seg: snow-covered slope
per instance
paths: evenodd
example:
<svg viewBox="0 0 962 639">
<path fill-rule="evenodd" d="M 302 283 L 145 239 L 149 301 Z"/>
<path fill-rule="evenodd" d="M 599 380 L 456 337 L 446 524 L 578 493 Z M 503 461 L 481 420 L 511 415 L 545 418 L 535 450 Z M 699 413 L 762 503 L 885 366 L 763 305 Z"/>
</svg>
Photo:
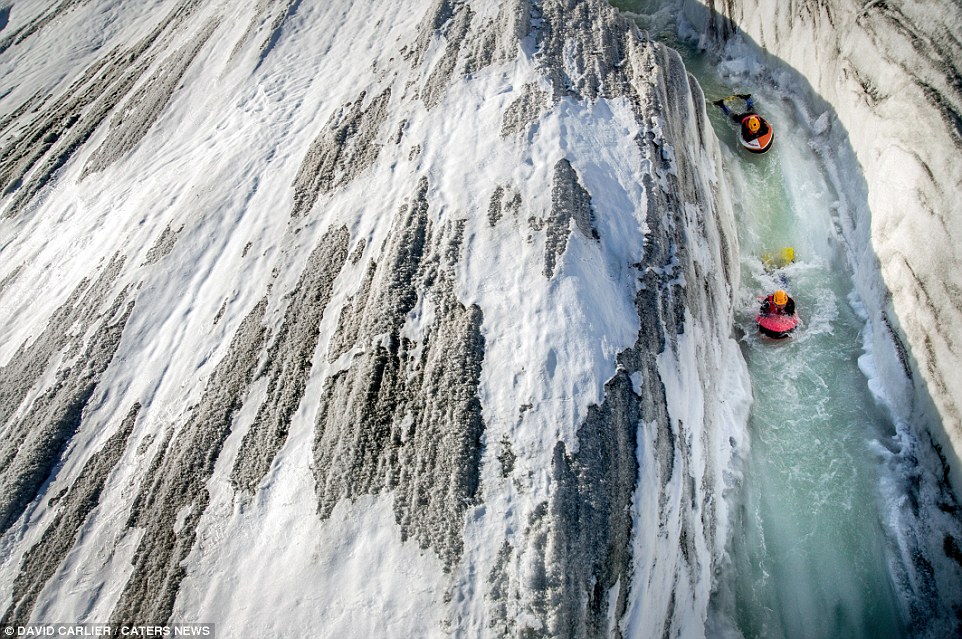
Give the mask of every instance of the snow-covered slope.
<svg viewBox="0 0 962 639">
<path fill-rule="evenodd" d="M 0 183 L 0 459 L 0 607 L 4 621 L 214 622 L 221 637 L 248 634 L 331 636 L 702 634 L 713 572 L 729 532 L 723 494 L 741 444 L 749 395 L 745 367 L 730 335 L 735 242 L 727 191 L 714 174 L 719 149 L 706 127 L 703 96 L 675 53 L 651 42 L 600 0 L 425 1 L 377 4 L 284 0 L 237 3 L 194 0 L 23 0 L 7 4 L 0 22 Z"/>
<path fill-rule="evenodd" d="M 854 199 L 841 217 L 853 223 L 844 229 L 861 283 L 860 293 L 869 306 L 878 363 L 888 386 L 885 390 L 900 418 L 929 411 L 933 404 L 938 413 L 933 430 L 954 471 L 950 475 L 957 493 L 962 493 L 962 375 L 958 364 L 962 357 L 962 218 L 956 213 L 962 188 L 962 165 L 957 161 L 962 147 L 962 89 L 960 83 L 962 8 L 957 2 L 870 1 L 848 2 L 739 0 L 722 2 L 684 0 L 686 15 L 699 31 L 715 40 L 728 38 L 737 30 L 805 76 L 818 97 L 831 105 L 834 117 L 823 126 L 834 126 L 842 136 L 841 153 L 850 143 L 862 172 L 842 175 L 848 191 L 862 189 L 866 196 Z M 872 281 L 878 271 L 882 281 Z"/>
</svg>

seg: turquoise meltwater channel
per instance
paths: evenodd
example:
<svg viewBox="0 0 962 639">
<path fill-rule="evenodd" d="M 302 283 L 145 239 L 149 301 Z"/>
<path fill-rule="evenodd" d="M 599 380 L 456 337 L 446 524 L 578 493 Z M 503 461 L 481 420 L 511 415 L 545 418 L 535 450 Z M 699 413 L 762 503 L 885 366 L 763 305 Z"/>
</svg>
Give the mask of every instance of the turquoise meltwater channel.
<svg viewBox="0 0 962 639">
<path fill-rule="evenodd" d="M 749 426 L 751 443 L 740 494 L 733 506 L 734 531 L 729 564 L 718 580 L 706 635 L 754 638 L 882 638 L 908 635 L 888 557 L 880 482 L 884 467 L 877 451 L 880 443 L 894 434 L 894 426 L 872 396 L 858 360 L 863 354 L 861 332 L 864 328 L 849 268 L 836 235 L 833 211 L 837 197 L 808 138 L 813 125 L 797 110 L 798 98 L 769 82 L 748 80 L 752 61 L 717 63 L 677 38 L 675 20 L 655 2 L 617 0 L 611 3 L 634 16 L 652 37 L 678 50 L 710 100 L 734 93 L 752 93 L 758 111 L 775 125 L 776 141 L 767 155 L 755 156 L 738 147 L 736 126 L 714 106 L 706 107 L 723 152 L 724 171 L 732 186 L 742 259 L 736 327 L 752 379 L 754 401 Z M 780 341 L 759 337 L 753 323 L 760 297 L 782 287 L 794 297 L 803 323 L 793 338 Z M 796 262 L 768 273 L 761 258 L 767 253 L 778 254 L 783 247 L 794 247 Z"/>
</svg>

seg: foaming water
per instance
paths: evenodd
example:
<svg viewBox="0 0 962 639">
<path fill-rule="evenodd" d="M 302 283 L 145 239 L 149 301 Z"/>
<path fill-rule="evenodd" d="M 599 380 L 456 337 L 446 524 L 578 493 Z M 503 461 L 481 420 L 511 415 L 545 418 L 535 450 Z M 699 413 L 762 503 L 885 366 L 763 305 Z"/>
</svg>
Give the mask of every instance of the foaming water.
<svg viewBox="0 0 962 639">
<path fill-rule="evenodd" d="M 745 331 L 744 350 L 752 375 L 755 401 L 749 426 L 752 442 L 732 551 L 735 567 L 732 584 L 735 622 L 745 637 L 898 637 L 906 632 L 888 566 L 878 487 L 882 470 L 875 442 L 892 434 L 892 426 L 874 403 L 859 368 L 861 322 L 848 303 L 849 287 L 825 262 L 799 263 L 783 271 L 784 284 L 794 295 L 804 322 L 796 337 L 779 343 L 757 336 L 752 327 L 754 305 L 747 306 L 738 321 Z M 770 290 L 772 277 L 747 265 L 745 289 Z"/>
<path fill-rule="evenodd" d="M 811 142 L 816 124 L 790 88 L 780 88 L 749 54 L 719 62 L 699 54 L 678 38 L 673 14 L 656 2 L 616 2 L 637 13 L 638 22 L 656 38 L 681 51 L 688 69 L 698 78 L 709 100 L 733 93 L 753 93 L 759 112 L 775 125 L 776 140 L 771 152 L 757 157 L 738 148 L 735 125 L 709 104 L 709 117 L 723 149 L 725 175 L 730 180 L 743 259 L 736 323 L 753 382 L 754 403 L 748 427 L 751 447 L 733 517 L 734 535 L 728 565 L 719 578 L 707 629 L 709 636 L 774 638 L 899 637 L 912 634 L 905 599 L 912 597 L 900 581 L 900 566 L 905 563 L 889 540 L 901 534 L 892 514 L 904 499 L 890 459 L 897 428 L 874 398 L 859 359 L 867 357 L 862 333 L 866 328 L 836 223 L 839 199 Z M 783 287 L 795 298 L 802 324 L 791 339 L 775 341 L 758 335 L 754 321 L 761 296 Z M 782 247 L 794 247 L 797 261 L 781 269 L 765 270 L 762 257 L 767 253 L 777 255 Z"/>
<path fill-rule="evenodd" d="M 900 637 L 908 632 L 890 567 L 880 488 L 884 468 L 876 443 L 895 434 L 895 427 L 875 402 L 860 366 L 864 322 L 852 305 L 853 285 L 836 232 L 832 206 L 837 199 L 809 142 L 810 126 L 795 109 L 791 96 L 770 85 L 738 86 L 738 77 L 720 77 L 694 59 L 691 63 L 709 95 L 752 91 L 760 111 L 776 125 L 776 148 L 764 157 L 748 156 L 735 147 L 735 129 L 716 113 L 711 116 L 717 134 L 727 148 L 725 171 L 731 176 L 743 258 L 740 306 L 736 319 L 753 382 L 754 403 L 749 425 L 751 445 L 731 552 L 734 571 L 718 585 L 728 596 L 718 598 L 719 610 L 744 637 Z M 783 287 L 795 298 L 802 324 L 790 340 L 774 341 L 758 335 L 753 323 L 759 296 Z M 794 247 L 796 262 L 783 268 L 767 272 L 760 257 L 767 252 L 776 254 L 781 247 Z"/>
</svg>

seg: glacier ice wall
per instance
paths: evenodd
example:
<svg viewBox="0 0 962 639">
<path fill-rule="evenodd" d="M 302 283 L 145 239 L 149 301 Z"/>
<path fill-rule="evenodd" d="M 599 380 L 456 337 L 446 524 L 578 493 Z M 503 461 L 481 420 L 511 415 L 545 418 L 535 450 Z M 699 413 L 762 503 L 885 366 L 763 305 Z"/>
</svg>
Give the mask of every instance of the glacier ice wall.
<svg viewBox="0 0 962 639">
<path fill-rule="evenodd" d="M 960 84 L 962 10 L 955 2 L 822 2 L 710 1 L 684 3 L 687 17 L 707 38 L 722 42 L 739 31 L 806 77 L 818 98 L 831 106 L 842 136 L 838 150 L 841 156 L 850 143 L 861 171 L 840 174 L 849 191 L 864 189 L 865 199 L 853 198 L 843 231 L 852 254 L 861 295 L 869 306 L 879 378 L 895 412 L 902 419 L 936 410 L 933 431 L 953 469 L 950 477 L 957 493 L 962 492 L 962 378 L 957 366 L 962 356 L 962 313 L 957 302 L 962 286 L 962 219 L 956 211 L 962 186 L 962 169 L 957 160 L 962 144 L 962 88 Z"/>
<path fill-rule="evenodd" d="M 655 44 L 600 0 L 425 1 L 394 6 L 267 0 L 241 5 L 194 0 L 31 2 L 9 3 L 0 22 L 0 185 L 0 456 L 0 611 L 3 621 L 214 622 L 220 633 L 431 636 L 446 632 L 500 637 L 702 634 L 712 581 L 729 533 L 724 498 L 741 445 L 750 392 L 738 348 L 730 334 L 737 249 L 727 188 L 715 175 L 719 148 L 706 123 L 703 95 L 674 52 Z"/>
</svg>

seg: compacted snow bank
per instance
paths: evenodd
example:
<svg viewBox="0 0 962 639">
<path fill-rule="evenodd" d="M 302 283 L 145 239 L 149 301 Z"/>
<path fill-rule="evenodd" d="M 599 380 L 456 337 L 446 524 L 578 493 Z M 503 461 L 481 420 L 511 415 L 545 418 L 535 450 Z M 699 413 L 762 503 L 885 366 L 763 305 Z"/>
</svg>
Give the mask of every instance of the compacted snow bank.
<svg viewBox="0 0 962 639">
<path fill-rule="evenodd" d="M 11 2 L 0 23 L 0 189 L 0 611 L 3 621 L 213 622 L 222 636 L 249 634 L 547 636 L 699 634 L 707 617 L 712 580 L 729 534 L 723 495 L 732 485 L 731 460 L 742 453 L 749 394 L 746 371 L 731 333 L 737 243 L 727 186 L 717 175 L 719 148 L 707 125 L 703 96 L 675 53 L 651 41 L 602 1 L 440 0 L 371 7 L 360 3 L 269 0 L 243 4 L 196 0 L 37 2 Z"/>
</svg>

